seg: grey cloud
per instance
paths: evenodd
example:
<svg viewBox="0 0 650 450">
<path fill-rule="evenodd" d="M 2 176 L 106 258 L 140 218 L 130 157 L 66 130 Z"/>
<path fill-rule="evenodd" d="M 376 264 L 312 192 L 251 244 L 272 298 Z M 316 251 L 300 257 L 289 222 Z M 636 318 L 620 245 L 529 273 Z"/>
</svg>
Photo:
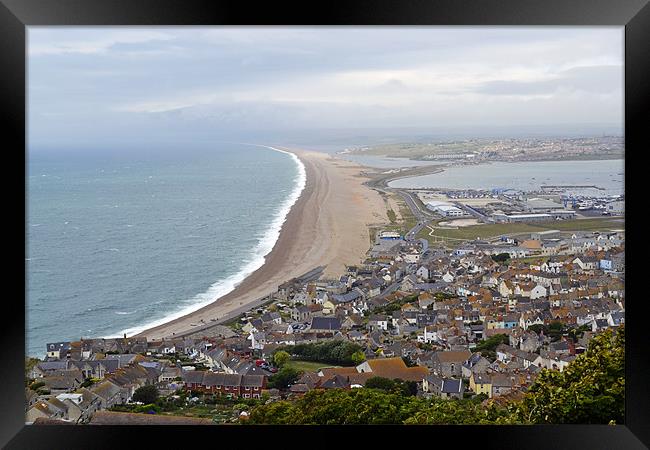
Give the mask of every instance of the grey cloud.
<svg viewBox="0 0 650 450">
<path fill-rule="evenodd" d="M 600 66 L 578 67 L 559 72 L 556 78 L 548 80 L 527 82 L 499 80 L 487 82 L 478 86 L 475 91 L 480 93 L 492 95 L 538 95 L 553 94 L 562 89 L 604 94 L 622 89 L 622 66 Z"/>
</svg>

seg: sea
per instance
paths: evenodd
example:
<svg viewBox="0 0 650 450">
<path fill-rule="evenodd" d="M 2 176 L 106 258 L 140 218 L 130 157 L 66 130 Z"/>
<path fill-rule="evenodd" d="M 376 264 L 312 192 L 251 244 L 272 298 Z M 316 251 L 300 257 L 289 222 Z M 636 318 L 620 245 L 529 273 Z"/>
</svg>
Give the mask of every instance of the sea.
<svg viewBox="0 0 650 450">
<path fill-rule="evenodd" d="M 624 159 L 611 160 L 549 161 L 513 162 L 495 162 L 483 164 L 463 165 L 453 165 L 445 168 L 443 172 L 420 176 L 400 179 L 390 182 L 389 186 L 399 188 L 438 188 L 488 190 L 495 189 L 511 189 L 523 191 L 539 191 L 542 186 L 556 185 L 567 186 L 597 186 L 597 188 L 567 188 L 564 192 L 575 195 L 614 196 L 624 194 Z"/>
<path fill-rule="evenodd" d="M 261 266 L 277 240 L 286 215 L 305 185 L 305 171 L 301 162 L 292 154 L 261 146 L 219 143 L 191 149 L 178 148 L 171 151 L 94 151 L 88 148 L 86 152 L 28 151 L 26 194 L 27 211 L 26 226 L 26 350 L 28 355 L 43 358 L 46 343 L 93 337 L 114 337 L 133 334 L 196 310 L 229 292 L 248 275 Z"/>
</svg>

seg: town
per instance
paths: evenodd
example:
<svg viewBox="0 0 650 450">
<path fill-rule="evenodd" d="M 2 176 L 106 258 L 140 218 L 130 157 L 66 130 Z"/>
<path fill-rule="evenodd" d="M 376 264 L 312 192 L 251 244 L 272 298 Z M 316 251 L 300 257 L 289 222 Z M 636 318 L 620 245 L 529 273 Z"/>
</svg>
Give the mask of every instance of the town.
<svg viewBox="0 0 650 450">
<path fill-rule="evenodd" d="M 528 389 L 542 370 L 564 371 L 597 334 L 625 323 L 624 231 L 571 231 L 551 228 L 565 221 L 547 223 L 547 230 L 501 236 L 497 239 L 438 239 L 424 226 L 431 218 L 417 222 L 406 207 L 395 227 L 376 228 L 372 244 L 364 263 L 350 267 L 336 279 L 320 279 L 318 270 L 282 284 L 259 306 L 225 323 L 210 324 L 174 338 L 154 341 L 143 338 L 81 339 L 77 341 L 47 343 L 45 359 L 29 361 L 26 373 L 26 423 L 40 423 L 54 420 L 75 423 L 242 423 L 256 405 L 300 397 L 313 390 L 364 389 L 381 378 L 409 384 L 412 395 L 423 398 L 461 399 L 475 397 L 485 401 L 517 397 Z M 428 213 L 446 221 L 446 208 L 429 204 Z M 147 389 L 157 392 L 151 400 L 142 395 Z M 423 214 L 417 205 L 411 205 L 414 213 Z M 151 404 L 155 399 L 167 409 Z"/>
<path fill-rule="evenodd" d="M 363 146 L 347 148 L 342 153 L 365 155 L 378 155 L 422 161 L 452 161 L 470 163 L 476 163 L 488 161 L 534 161 L 567 160 L 609 159 L 624 158 L 624 140 L 622 136 L 602 136 L 566 138 L 541 138 L 471 139 L 443 142 L 436 141 L 428 142 L 395 143 L 370 146 Z"/>
</svg>

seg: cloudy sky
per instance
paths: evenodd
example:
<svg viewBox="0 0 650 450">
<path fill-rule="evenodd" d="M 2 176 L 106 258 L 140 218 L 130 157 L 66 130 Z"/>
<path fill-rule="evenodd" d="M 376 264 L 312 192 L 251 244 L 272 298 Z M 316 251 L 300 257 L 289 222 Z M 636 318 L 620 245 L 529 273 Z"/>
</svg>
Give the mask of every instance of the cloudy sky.
<svg viewBox="0 0 650 450">
<path fill-rule="evenodd" d="M 30 147 L 75 145 L 91 142 L 155 141 L 183 137 L 247 136 L 268 129 L 290 134 L 305 129 L 422 127 L 455 128 L 600 124 L 619 127 L 623 120 L 623 27 L 542 27 L 355 27 L 351 28 L 233 27 L 93 27 L 28 27 L 28 131 Z"/>
</svg>

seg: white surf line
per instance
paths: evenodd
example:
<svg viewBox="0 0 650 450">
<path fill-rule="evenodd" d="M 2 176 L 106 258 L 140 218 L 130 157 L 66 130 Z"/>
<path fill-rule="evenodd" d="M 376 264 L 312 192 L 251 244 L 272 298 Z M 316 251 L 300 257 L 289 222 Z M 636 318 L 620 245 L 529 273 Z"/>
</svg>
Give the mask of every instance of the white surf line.
<svg viewBox="0 0 650 450">
<path fill-rule="evenodd" d="M 298 168 L 298 178 L 297 183 L 290 195 L 281 206 L 280 212 L 272 219 L 270 229 L 253 250 L 252 258 L 236 273 L 211 285 L 206 292 L 195 295 L 192 299 L 183 301 L 184 307 L 160 319 L 155 320 L 147 324 L 124 329 L 117 334 L 118 338 L 124 334 L 131 336 L 162 325 L 194 312 L 216 301 L 220 298 L 230 293 L 253 272 L 264 265 L 266 261 L 266 257 L 273 249 L 279 238 L 282 226 L 286 220 L 290 211 L 299 198 L 306 185 L 306 172 L 305 167 L 301 160 L 293 153 L 265 145 L 240 143 L 233 144 L 251 145 L 270 149 L 291 156 Z M 103 336 L 109 338 L 114 336 Z"/>
</svg>

